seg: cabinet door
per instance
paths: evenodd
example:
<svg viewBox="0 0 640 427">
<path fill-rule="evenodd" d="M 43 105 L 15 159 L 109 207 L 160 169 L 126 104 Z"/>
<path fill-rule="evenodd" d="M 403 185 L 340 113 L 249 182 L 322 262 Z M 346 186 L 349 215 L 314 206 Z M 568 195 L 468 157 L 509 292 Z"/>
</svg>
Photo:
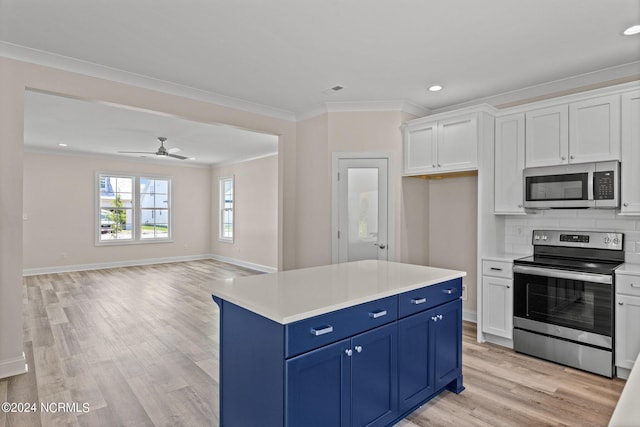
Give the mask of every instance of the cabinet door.
<svg viewBox="0 0 640 427">
<path fill-rule="evenodd" d="M 366 426 L 386 426 L 397 417 L 398 402 L 397 387 L 397 322 L 377 328 L 352 338 L 352 411 L 352 423 L 353 427 Z"/>
<path fill-rule="evenodd" d="M 483 301 L 482 310 L 482 328 L 483 332 L 509 339 L 512 339 L 513 329 L 513 297 L 512 280 L 510 279 L 483 276 L 482 283 L 482 297 Z"/>
<path fill-rule="evenodd" d="M 411 129 L 406 127 L 404 130 L 404 175 L 412 175 L 433 172 L 437 166 L 436 158 L 437 154 L 437 122 Z"/>
<path fill-rule="evenodd" d="M 640 297 L 616 294 L 616 304 L 616 366 L 631 369 L 638 356 L 640 349 L 640 334 L 638 334 L 638 325 L 640 325 Z"/>
<path fill-rule="evenodd" d="M 446 120 L 442 120 L 438 122 L 438 139 L 437 162 L 438 171 L 444 172 L 454 170 L 459 171 L 477 169 L 478 162 L 477 157 L 478 133 L 477 114 L 473 114 L 466 116 L 458 117 Z"/>
<path fill-rule="evenodd" d="M 568 105 L 562 105 L 531 111 L 526 113 L 526 120 L 525 163 L 526 167 L 532 167 L 564 164 L 568 163 Z"/>
<path fill-rule="evenodd" d="M 612 95 L 573 103 L 569 105 L 569 163 L 611 160 L 620 160 L 620 95 Z"/>
<path fill-rule="evenodd" d="M 350 426 L 351 372 L 351 358 L 347 353 L 351 348 L 351 341 L 347 339 L 338 342 L 287 360 L 285 370 L 286 391 L 285 408 L 286 426 Z"/>
<path fill-rule="evenodd" d="M 433 374 L 433 360 L 431 356 L 432 330 L 434 311 L 428 310 L 409 316 L 398 321 L 398 366 L 399 397 L 400 413 L 419 404 L 435 392 Z"/>
<path fill-rule="evenodd" d="M 496 118 L 495 152 L 494 201 L 494 212 L 504 214 L 524 214 L 523 201 L 523 174 L 525 155 L 525 121 L 523 113 Z"/>
<path fill-rule="evenodd" d="M 434 320 L 433 347 L 435 391 L 440 389 L 461 376 L 462 360 L 462 301 L 458 300 L 445 304 L 434 309 L 434 317 L 438 320 Z"/>
<path fill-rule="evenodd" d="M 621 169 L 621 213 L 634 214 L 640 214 L 640 105 L 640 89 L 632 92 L 624 93 L 621 98 L 622 152 L 623 163 Z"/>
</svg>

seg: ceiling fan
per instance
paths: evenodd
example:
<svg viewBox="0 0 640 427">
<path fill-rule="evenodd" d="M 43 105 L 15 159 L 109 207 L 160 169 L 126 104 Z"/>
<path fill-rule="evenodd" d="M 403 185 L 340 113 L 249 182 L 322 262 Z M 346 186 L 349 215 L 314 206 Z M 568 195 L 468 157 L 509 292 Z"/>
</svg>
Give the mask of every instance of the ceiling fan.
<svg viewBox="0 0 640 427">
<path fill-rule="evenodd" d="M 164 147 L 164 142 L 168 139 L 165 137 L 159 137 L 157 138 L 160 142 L 160 146 L 156 152 L 146 152 L 124 151 L 119 151 L 119 153 L 132 154 L 154 154 L 157 156 L 162 156 L 176 158 L 182 160 L 188 159 L 188 157 L 183 156 L 172 153 L 180 150 L 177 148 L 172 148 L 168 150 Z"/>
</svg>

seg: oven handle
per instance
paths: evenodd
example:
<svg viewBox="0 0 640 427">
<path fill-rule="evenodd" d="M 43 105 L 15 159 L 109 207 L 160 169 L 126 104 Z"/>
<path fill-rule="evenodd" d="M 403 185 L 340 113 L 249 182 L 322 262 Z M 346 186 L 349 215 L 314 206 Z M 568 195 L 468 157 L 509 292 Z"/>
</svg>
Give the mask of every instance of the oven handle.
<svg viewBox="0 0 640 427">
<path fill-rule="evenodd" d="M 542 276 L 565 279 L 582 281 L 595 283 L 612 284 L 612 276 L 608 275 L 595 274 L 591 273 L 585 273 L 547 268 L 525 266 L 519 265 L 513 265 L 513 272 L 518 273 Z"/>
</svg>

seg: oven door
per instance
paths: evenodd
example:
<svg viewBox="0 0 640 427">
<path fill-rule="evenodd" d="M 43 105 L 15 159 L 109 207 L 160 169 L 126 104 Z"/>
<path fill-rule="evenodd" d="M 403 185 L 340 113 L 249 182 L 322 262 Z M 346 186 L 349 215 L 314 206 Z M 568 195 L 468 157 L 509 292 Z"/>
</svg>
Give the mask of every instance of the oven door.
<svg viewBox="0 0 640 427">
<path fill-rule="evenodd" d="M 544 326 L 536 332 L 547 333 L 611 348 L 613 316 L 613 277 L 609 275 L 594 274 L 529 266 L 515 265 L 513 269 L 514 273 L 514 323 L 525 329 L 529 326 L 533 329 L 540 328 L 539 324 Z M 574 336 L 561 336 L 568 330 Z"/>
</svg>

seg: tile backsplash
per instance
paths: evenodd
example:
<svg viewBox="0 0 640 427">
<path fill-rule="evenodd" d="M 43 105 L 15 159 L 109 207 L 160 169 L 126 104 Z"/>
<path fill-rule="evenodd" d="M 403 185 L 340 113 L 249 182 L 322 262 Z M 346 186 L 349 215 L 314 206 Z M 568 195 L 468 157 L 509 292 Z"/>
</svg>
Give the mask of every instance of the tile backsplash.
<svg viewBox="0 0 640 427">
<path fill-rule="evenodd" d="M 624 236 L 625 262 L 640 264 L 640 216 L 625 216 L 618 214 L 618 210 L 588 209 L 568 209 L 566 210 L 546 210 L 534 211 L 525 215 L 505 217 L 505 252 L 528 254 L 533 252 L 531 241 L 533 229 L 553 229 L 622 232 Z"/>
</svg>

